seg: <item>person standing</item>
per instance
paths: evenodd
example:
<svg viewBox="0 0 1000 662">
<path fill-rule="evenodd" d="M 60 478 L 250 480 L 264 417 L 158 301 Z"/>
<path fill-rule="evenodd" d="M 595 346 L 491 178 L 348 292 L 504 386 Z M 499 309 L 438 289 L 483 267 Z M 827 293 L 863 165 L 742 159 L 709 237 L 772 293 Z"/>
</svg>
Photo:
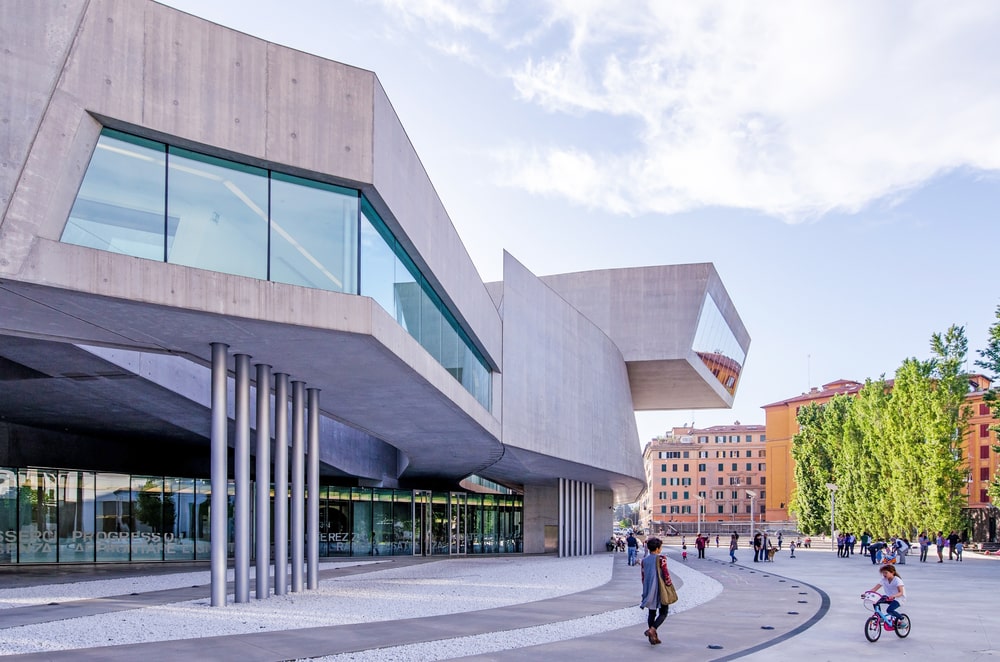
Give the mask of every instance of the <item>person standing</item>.
<svg viewBox="0 0 1000 662">
<path fill-rule="evenodd" d="M 736 552 L 738 548 L 738 535 L 734 532 L 731 537 L 729 551 L 731 559 L 731 563 L 735 563 L 737 560 L 736 556 Z"/>
<path fill-rule="evenodd" d="M 762 545 L 762 538 L 760 532 L 757 532 L 754 536 L 753 541 L 754 557 L 753 561 L 758 562 L 760 557 Z"/>
<path fill-rule="evenodd" d="M 672 581 L 668 570 L 666 556 L 659 553 L 662 545 L 661 541 L 655 537 L 651 537 L 646 542 L 646 547 L 649 553 L 643 560 L 641 564 L 641 573 L 643 590 L 640 606 L 647 609 L 647 623 L 648 627 L 644 634 L 652 645 L 661 644 L 657 631 L 667 616 L 669 605 L 661 604 L 659 585 L 659 581 L 661 577 L 665 585 L 672 585 Z"/>
<path fill-rule="evenodd" d="M 718 549 L 720 545 L 720 536 L 717 534 L 715 538 L 716 546 Z"/>
<path fill-rule="evenodd" d="M 938 559 L 938 563 L 943 563 L 943 550 L 945 542 L 943 535 L 943 531 L 939 531 L 936 538 L 936 544 Z"/>
<path fill-rule="evenodd" d="M 700 533 L 699 533 L 696 539 L 696 547 L 698 554 L 698 559 L 705 559 L 705 549 L 707 545 L 708 539 Z"/>
<path fill-rule="evenodd" d="M 630 531 L 626 539 L 626 543 L 628 554 L 627 560 L 629 566 L 636 565 L 637 560 L 638 542 L 634 535 L 634 533 Z"/>
<path fill-rule="evenodd" d="M 781 532 L 779 531 L 777 535 L 777 550 L 779 551 L 782 549 L 783 537 Z"/>
<path fill-rule="evenodd" d="M 926 532 L 921 532 L 918 538 L 918 540 L 920 551 L 920 562 L 926 562 L 930 541 L 929 537 Z"/>
<path fill-rule="evenodd" d="M 870 542 L 871 544 L 872 536 L 868 531 L 864 531 L 860 538 L 861 547 L 860 548 L 860 554 L 865 555 L 869 554 L 868 549 Z"/>
<path fill-rule="evenodd" d="M 947 538 L 948 542 L 949 552 L 949 561 L 954 560 L 954 554 L 959 538 L 958 534 L 953 530 L 952 530 Z"/>
</svg>

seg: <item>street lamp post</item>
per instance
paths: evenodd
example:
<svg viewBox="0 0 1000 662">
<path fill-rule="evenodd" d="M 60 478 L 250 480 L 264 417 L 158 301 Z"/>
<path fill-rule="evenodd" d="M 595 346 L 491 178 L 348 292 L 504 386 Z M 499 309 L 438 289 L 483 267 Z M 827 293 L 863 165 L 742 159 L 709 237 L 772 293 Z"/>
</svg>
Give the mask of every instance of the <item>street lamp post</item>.
<svg viewBox="0 0 1000 662">
<path fill-rule="evenodd" d="M 746 495 L 751 499 L 751 517 L 750 521 L 751 525 L 750 532 L 750 540 L 752 544 L 755 533 L 754 529 L 755 519 L 755 500 L 757 497 L 757 492 L 753 490 L 745 490 Z"/>
<path fill-rule="evenodd" d="M 838 486 L 834 483 L 826 483 L 826 487 L 830 490 L 831 496 L 831 546 L 833 551 L 836 551 L 835 515 L 835 497 Z"/>
<path fill-rule="evenodd" d="M 698 510 L 697 515 L 697 524 L 698 534 L 701 535 L 701 525 L 703 505 L 706 497 L 699 495 L 696 496 Z"/>
</svg>

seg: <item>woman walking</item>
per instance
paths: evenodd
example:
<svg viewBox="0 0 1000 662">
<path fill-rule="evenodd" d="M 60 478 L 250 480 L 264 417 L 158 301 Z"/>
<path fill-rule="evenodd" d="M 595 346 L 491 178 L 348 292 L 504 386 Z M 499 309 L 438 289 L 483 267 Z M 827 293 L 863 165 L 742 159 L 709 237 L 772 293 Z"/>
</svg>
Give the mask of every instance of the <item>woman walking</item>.
<svg viewBox="0 0 1000 662">
<path fill-rule="evenodd" d="M 736 553 L 738 546 L 738 535 L 734 532 L 731 537 L 729 549 L 731 559 L 731 563 L 737 562 Z"/>
<path fill-rule="evenodd" d="M 667 616 L 669 606 L 660 602 L 660 577 L 666 585 L 672 585 L 665 555 L 660 555 L 661 542 L 657 537 L 651 537 L 646 542 L 646 546 L 649 553 L 642 561 L 641 568 L 643 591 L 640 606 L 648 610 L 647 620 L 648 628 L 644 633 L 651 645 L 661 644 L 657 630 Z"/>
</svg>

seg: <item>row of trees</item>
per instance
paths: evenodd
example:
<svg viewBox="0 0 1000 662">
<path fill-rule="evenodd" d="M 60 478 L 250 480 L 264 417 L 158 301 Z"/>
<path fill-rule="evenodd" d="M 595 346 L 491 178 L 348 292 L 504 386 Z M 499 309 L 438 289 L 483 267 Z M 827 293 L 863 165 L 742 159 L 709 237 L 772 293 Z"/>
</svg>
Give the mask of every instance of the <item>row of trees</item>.
<svg viewBox="0 0 1000 662">
<path fill-rule="evenodd" d="M 886 379 L 868 380 L 855 396 L 838 395 L 825 404 L 804 406 L 798 414 L 799 432 L 792 441 L 796 486 L 789 505 L 804 533 L 830 532 L 832 502 L 827 483 L 836 483 L 836 529 L 889 535 L 915 531 L 946 531 L 965 528 L 963 509 L 967 502 L 967 466 L 964 440 L 971 411 L 965 401 L 969 385 L 965 369 L 968 346 L 963 327 L 955 326 L 931 337 L 931 359 L 906 358 L 890 384 Z M 1000 375 L 1000 306 L 986 346 L 975 364 L 991 373 L 991 378 Z M 984 396 L 995 418 L 1000 420 L 1000 398 L 993 388 Z M 991 498 L 1000 499 L 1000 476 L 995 476 L 990 487 Z"/>
</svg>

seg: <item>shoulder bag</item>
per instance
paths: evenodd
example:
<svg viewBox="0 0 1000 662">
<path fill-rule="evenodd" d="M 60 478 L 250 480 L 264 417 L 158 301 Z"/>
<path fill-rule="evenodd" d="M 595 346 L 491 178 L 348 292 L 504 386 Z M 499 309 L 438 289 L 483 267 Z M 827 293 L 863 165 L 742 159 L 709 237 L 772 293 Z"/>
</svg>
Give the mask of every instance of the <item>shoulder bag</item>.
<svg viewBox="0 0 1000 662">
<path fill-rule="evenodd" d="M 668 605 L 674 603 L 679 599 L 675 588 L 672 584 L 666 584 L 662 574 L 659 555 L 657 555 L 656 564 L 656 570 L 659 587 L 659 595 L 661 605 Z"/>
</svg>

